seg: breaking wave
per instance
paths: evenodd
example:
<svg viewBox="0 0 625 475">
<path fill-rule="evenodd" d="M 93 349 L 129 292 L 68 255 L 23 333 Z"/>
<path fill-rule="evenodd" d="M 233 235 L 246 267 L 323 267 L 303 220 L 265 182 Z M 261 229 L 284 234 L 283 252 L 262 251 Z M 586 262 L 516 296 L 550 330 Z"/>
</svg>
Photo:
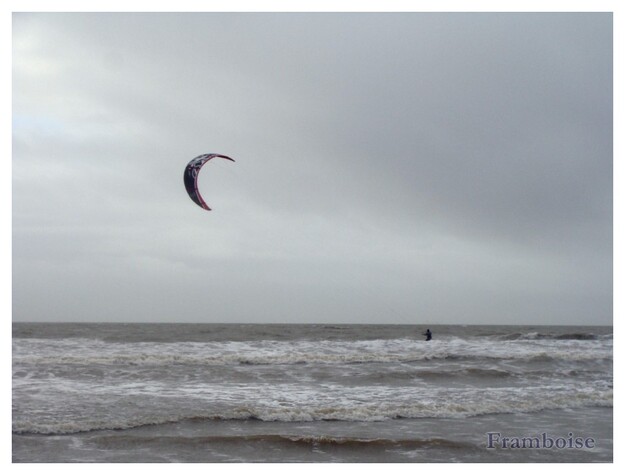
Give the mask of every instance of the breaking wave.
<svg viewBox="0 0 625 475">
<path fill-rule="evenodd" d="M 173 436 L 153 436 L 147 437 L 135 436 L 104 436 L 96 438 L 93 442 L 101 448 L 110 449 L 126 448 L 134 446 L 143 447 L 150 445 L 163 445 L 169 447 L 188 447 L 197 446 L 204 447 L 208 444 L 219 444 L 264 443 L 308 446 L 312 447 L 325 446 L 333 446 L 373 448 L 439 448 L 477 450 L 482 449 L 474 444 L 442 438 L 419 438 L 407 439 L 341 437 L 322 435 L 309 435 L 311 436 L 280 434 L 253 434 L 251 435 L 204 436 L 191 437 Z"/>
<path fill-rule="evenodd" d="M 613 340 L 613 334 L 598 335 L 593 333 L 574 332 L 574 333 L 547 334 L 536 332 L 519 333 L 517 332 L 497 336 L 496 339 L 501 340 L 577 340 Z"/>
<path fill-rule="evenodd" d="M 303 422 L 328 421 L 373 422 L 392 419 L 437 418 L 464 418 L 490 414 L 513 413 L 527 413 L 553 409 L 571 409 L 583 407 L 613 407 L 613 391 L 610 389 L 591 391 L 582 391 L 572 394 L 558 394 L 552 395 L 545 393 L 531 397 L 506 398 L 500 399 L 482 399 L 478 397 L 441 399 L 436 401 L 430 400 L 408 402 L 366 403 L 343 405 L 329 403 L 315 406 L 266 406 L 260 403 L 213 411 L 200 409 L 190 413 L 151 414 L 139 415 L 129 418 L 98 420 L 97 418 L 71 421 L 62 420 L 19 420 L 13 422 L 13 434 L 65 434 L 103 430 L 121 430 L 153 425 L 171 424 L 187 421 L 199 422 L 206 421 L 251 420 L 270 422 Z"/>
<path fill-rule="evenodd" d="M 426 344 L 409 340 L 392 340 L 341 342 L 329 341 L 311 342 L 293 342 L 261 341 L 254 344 L 146 344 L 140 345 L 106 344 L 88 341 L 73 344 L 77 346 L 52 347 L 44 351 L 32 352 L 27 350 L 34 340 L 14 340 L 13 364 L 108 365 L 274 365 L 329 364 L 402 363 L 436 360 L 460 361 L 465 360 L 497 360 L 550 361 L 555 360 L 578 361 L 612 359 L 612 341 L 588 341 L 584 338 L 548 338 L 508 335 L 501 341 L 491 341 L 487 343 L 458 339 L 442 340 Z"/>
</svg>

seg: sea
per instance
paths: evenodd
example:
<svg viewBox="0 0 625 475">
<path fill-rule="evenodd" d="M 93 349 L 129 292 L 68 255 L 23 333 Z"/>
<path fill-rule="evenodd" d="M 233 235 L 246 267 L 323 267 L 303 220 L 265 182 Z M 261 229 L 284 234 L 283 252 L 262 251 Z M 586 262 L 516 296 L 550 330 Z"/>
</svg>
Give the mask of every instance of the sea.
<svg viewBox="0 0 625 475">
<path fill-rule="evenodd" d="M 12 341 L 12 459 L 14 463 L 86 462 L 251 463 L 298 463 L 613 462 L 613 327 L 432 325 L 433 340 L 425 342 L 425 326 L 409 325 L 158 324 L 14 323 Z"/>
</svg>

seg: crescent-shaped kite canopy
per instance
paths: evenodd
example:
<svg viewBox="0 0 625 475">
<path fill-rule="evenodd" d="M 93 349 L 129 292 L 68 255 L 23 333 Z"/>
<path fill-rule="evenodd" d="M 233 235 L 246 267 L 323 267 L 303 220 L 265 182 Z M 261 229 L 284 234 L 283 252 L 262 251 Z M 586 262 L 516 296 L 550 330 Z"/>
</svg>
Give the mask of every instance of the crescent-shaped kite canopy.
<svg viewBox="0 0 625 475">
<path fill-rule="evenodd" d="M 206 210 L 210 211 L 211 209 L 206 203 L 199 192 L 197 184 L 197 178 L 200 170 L 206 162 L 216 157 L 223 158 L 234 162 L 234 159 L 224 155 L 213 153 L 199 155 L 191 160 L 187 165 L 184 172 L 184 185 L 189 196 L 197 205 Z"/>
</svg>

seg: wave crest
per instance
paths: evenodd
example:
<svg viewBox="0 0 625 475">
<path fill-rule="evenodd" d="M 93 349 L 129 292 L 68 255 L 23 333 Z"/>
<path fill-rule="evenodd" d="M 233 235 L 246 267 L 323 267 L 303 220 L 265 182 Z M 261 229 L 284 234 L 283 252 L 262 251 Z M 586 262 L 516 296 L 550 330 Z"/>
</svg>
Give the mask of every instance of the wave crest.
<svg viewBox="0 0 625 475">
<path fill-rule="evenodd" d="M 613 394 L 612 389 L 592 392 L 583 391 L 573 394 L 535 398 L 503 400 L 482 400 L 475 398 L 466 401 L 448 400 L 395 403 L 375 403 L 346 406 L 327 404 L 314 407 L 306 406 L 272 407 L 248 405 L 235 407 L 214 412 L 205 412 L 193 414 L 148 414 L 130 419 L 100 421 L 96 420 L 58 421 L 13 421 L 13 434 L 67 434 L 100 430 L 121 430 L 153 425 L 159 425 L 189 421 L 200 422 L 205 421 L 254 420 L 269 422 L 304 422 L 327 421 L 372 422 L 392 419 L 441 418 L 464 418 L 489 414 L 512 413 L 527 413 L 555 409 L 567 409 L 583 407 L 613 407 Z"/>
</svg>

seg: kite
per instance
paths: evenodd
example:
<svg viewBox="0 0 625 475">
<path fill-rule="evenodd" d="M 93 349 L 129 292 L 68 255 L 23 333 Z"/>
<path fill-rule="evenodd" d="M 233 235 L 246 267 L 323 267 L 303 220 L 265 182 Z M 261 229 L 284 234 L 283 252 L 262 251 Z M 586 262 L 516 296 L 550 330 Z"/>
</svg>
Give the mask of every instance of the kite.
<svg viewBox="0 0 625 475">
<path fill-rule="evenodd" d="M 234 159 L 224 155 L 212 153 L 200 155 L 191 160 L 187 165 L 184 172 L 184 185 L 189 196 L 197 205 L 206 210 L 210 211 L 211 209 L 206 203 L 199 192 L 197 184 L 197 178 L 201 169 L 205 163 L 213 158 L 217 157 L 233 161 L 234 163 Z"/>
</svg>

